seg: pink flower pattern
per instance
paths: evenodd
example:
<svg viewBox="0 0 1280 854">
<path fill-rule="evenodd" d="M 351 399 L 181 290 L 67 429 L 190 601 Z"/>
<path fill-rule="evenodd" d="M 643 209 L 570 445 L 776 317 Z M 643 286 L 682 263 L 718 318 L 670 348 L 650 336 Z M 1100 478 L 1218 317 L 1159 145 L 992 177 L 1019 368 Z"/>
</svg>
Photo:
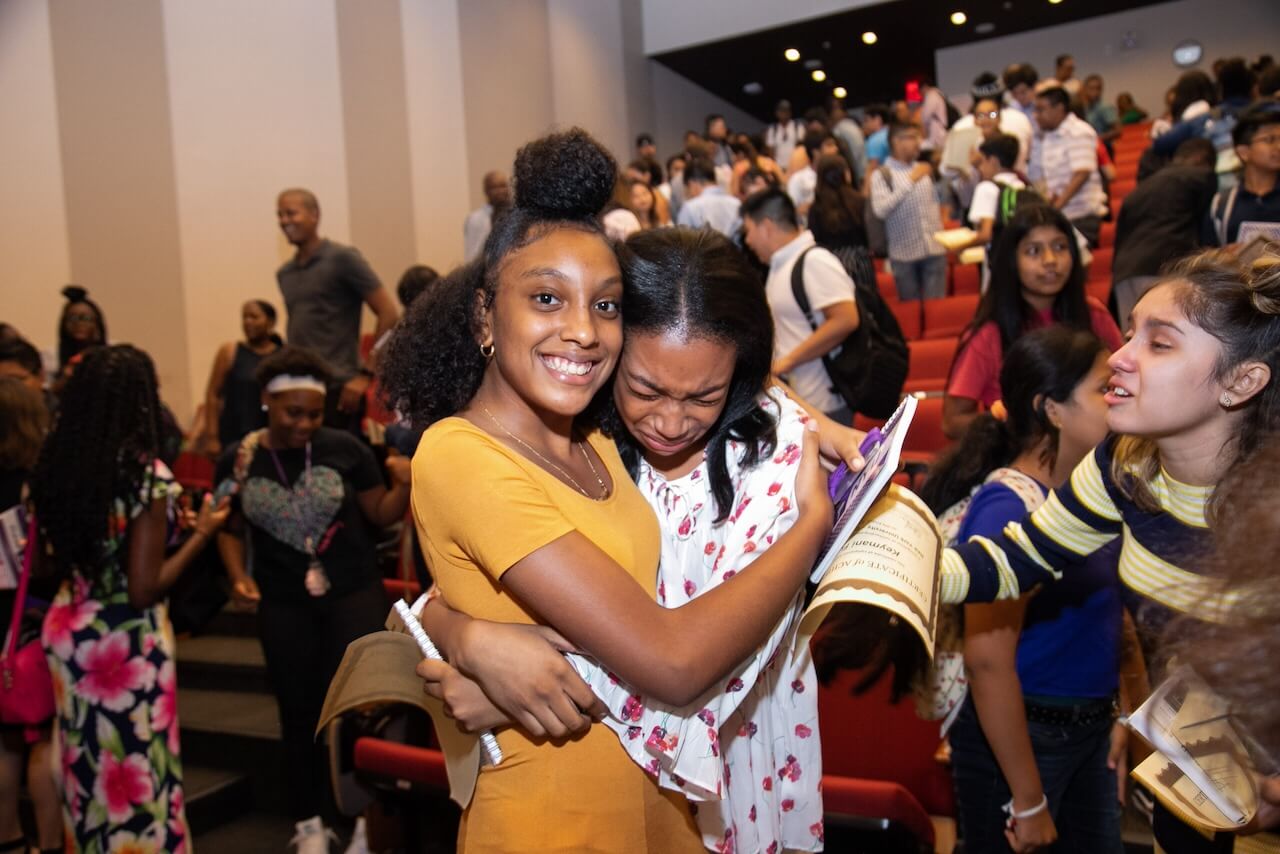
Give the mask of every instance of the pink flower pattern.
<svg viewBox="0 0 1280 854">
<path fill-rule="evenodd" d="M 803 600 L 799 596 L 758 653 L 684 710 L 659 704 L 610 681 L 608 672 L 583 656 L 569 656 L 570 661 L 615 714 L 605 719 L 632 758 L 665 787 L 683 792 L 689 798 L 707 849 L 748 854 L 782 850 L 821 851 L 822 837 L 811 829 L 822 826 L 821 755 L 817 724 L 816 678 L 808 655 L 790 656 Z M 795 480 L 804 428 L 803 412 L 789 400 L 767 397 L 760 404 L 778 417 L 778 446 L 754 470 L 742 471 L 736 464 L 742 449 L 731 446 L 730 475 L 735 485 L 732 514 L 724 524 L 713 524 L 715 505 L 702 464 L 687 476 L 670 482 L 641 461 L 639 486 L 657 513 L 663 533 L 662 558 L 655 587 L 657 600 L 665 607 L 677 607 L 749 567 L 796 519 Z"/>
<path fill-rule="evenodd" d="M 157 462 L 154 479 L 141 496 L 117 500 L 109 522 L 103 562 L 95 579 L 75 575 L 62 587 L 46 616 L 41 635 L 51 671 L 60 687 L 56 692 L 63 801 L 73 851 L 94 850 L 105 852 L 184 854 L 188 850 L 177 719 L 176 676 L 165 635 L 169 630 L 163 604 L 140 610 L 128 604 L 127 577 L 120 559 L 129 522 L 155 497 L 174 496 L 177 490 L 167 469 Z"/>
</svg>

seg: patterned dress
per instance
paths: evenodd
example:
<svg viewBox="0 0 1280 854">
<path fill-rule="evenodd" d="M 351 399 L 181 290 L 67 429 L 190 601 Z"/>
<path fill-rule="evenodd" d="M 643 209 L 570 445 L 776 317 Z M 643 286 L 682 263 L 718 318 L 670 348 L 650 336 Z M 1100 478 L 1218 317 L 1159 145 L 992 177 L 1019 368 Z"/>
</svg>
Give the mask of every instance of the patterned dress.
<svg viewBox="0 0 1280 854">
<path fill-rule="evenodd" d="M 104 545 L 102 575 L 96 583 L 77 575 L 63 585 L 44 619 L 42 639 L 54 684 L 64 817 L 69 851 L 102 854 L 109 852 L 184 854 L 188 849 L 188 830 L 184 812 L 173 639 L 164 604 L 138 610 L 129 604 L 124 560 L 128 525 L 147 508 L 146 496 L 172 498 L 181 490 L 159 460 L 139 495 L 116 499 Z"/>
<path fill-rule="evenodd" d="M 611 711 L 604 723 L 614 730 L 632 759 L 658 778 L 663 787 L 683 792 L 692 803 L 705 846 L 711 851 L 772 854 L 783 850 L 822 851 L 823 844 L 822 778 L 815 673 L 807 648 L 792 651 L 803 605 L 802 590 L 759 650 L 688 707 L 669 707 L 635 694 L 595 661 L 574 654 L 569 660 Z M 656 597 L 664 607 L 678 607 L 745 569 L 798 519 L 795 484 L 807 416 L 791 400 L 765 395 L 759 403 L 778 419 L 777 443 L 772 454 L 747 471 L 740 466 L 741 444 L 729 443 L 728 471 L 734 486 L 734 506 L 728 518 L 718 525 L 705 461 L 687 475 L 670 481 L 641 461 L 638 486 L 656 512 L 663 536 Z"/>
</svg>

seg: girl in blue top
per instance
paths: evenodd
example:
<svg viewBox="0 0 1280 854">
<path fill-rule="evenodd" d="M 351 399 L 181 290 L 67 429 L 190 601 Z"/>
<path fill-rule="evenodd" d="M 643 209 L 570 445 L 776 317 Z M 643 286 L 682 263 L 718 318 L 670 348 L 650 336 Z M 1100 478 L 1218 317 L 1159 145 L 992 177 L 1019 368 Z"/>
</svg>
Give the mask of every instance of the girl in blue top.
<svg viewBox="0 0 1280 854">
<path fill-rule="evenodd" d="M 1114 551 L 1109 548 L 1085 561 L 1061 583 L 1032 598 L 965 608 L 964 655 L 971 689 L 950 731 L 959 817 L 966 848 L 975 851 L 1025 851 L 1060 840 L 1062 851 L 1122 852 L 1116 776 L 1108 767 L 1118 668 L 1121 615 Z M 1107 347 L 1093 333 L 1057 324 L 1022 336 L 1011 348 L 1000 373 L 1004 413 L 978 415 L 954 450 L 938 463 L 921 493 L 936 513 L 960 514 L 957 541 L 976 535 L 991 537 L 1041 504 L 1051 488 L 1060 486 L 1078 463 L 1106 434 Z M 1019 813 L 1033 813 L 1007 832 L 1002 807 L 1010 801 Z M 1124 749 L 1122 728 L 1116 746 Z"/>
</svg>

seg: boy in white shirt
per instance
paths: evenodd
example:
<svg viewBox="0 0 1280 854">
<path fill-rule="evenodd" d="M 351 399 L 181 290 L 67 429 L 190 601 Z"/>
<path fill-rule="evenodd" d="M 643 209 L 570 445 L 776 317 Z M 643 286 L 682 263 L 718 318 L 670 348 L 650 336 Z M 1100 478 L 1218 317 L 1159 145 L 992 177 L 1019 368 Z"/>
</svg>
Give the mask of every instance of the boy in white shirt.
<svg viewBox="0 0 1280 854">
<path fill-rule="evenodd" d="M 975 187 L 967 218 L 970 225 L 977 234 L 966 246 L 988 246 L 992 241 L 999 213 L 999 206 L 1003 187 L 1011 187 L 1021 191 L 1027 186 L 1014 170 L 1019 152 L 1019 141 L 1011 135 L 1002 134 L 982 142 L 978 148 L 977 170 L 982 180 Z"/>
</svg>

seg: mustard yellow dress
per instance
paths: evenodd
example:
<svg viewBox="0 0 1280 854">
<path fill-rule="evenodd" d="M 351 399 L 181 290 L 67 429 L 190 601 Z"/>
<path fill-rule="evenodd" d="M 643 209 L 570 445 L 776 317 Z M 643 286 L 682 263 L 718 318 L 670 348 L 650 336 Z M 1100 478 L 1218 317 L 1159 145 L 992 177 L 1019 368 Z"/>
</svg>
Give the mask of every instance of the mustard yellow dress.
<svg viewBox="0 0 1280 854">
<path fill-rule="evenodd" d="M 660 553 L 660 531 L 652 511 L 630 479 L 612 442 L 598 433 L 587 438 L 605 464 L 613 484 L 612 495 L 602 501 L 591 500 L 464 419 L 453 416 L 428 428 L 413 459 L 412 511 L 427 561 L 450 606 L 474 617 L 494 621 L 532 624 L 539 621 L 504 589 L 500 578 L 507 569 L 533 552 L 576 529 L 632 575 L 647 594 L 654 588 Z M 598 723 L 580 737 L 559 743 L 530 738 L 514 727 L 495 732 L 505 758 L 500 766 L 481 768 L 473 798 L 464 812 L 457 847 L 458 852 L 601 852 L 605 854 L 702 852 L 701 838 L 683 796 L 660 788 L 627 754 L 610 728 Z"/>
</svg>

